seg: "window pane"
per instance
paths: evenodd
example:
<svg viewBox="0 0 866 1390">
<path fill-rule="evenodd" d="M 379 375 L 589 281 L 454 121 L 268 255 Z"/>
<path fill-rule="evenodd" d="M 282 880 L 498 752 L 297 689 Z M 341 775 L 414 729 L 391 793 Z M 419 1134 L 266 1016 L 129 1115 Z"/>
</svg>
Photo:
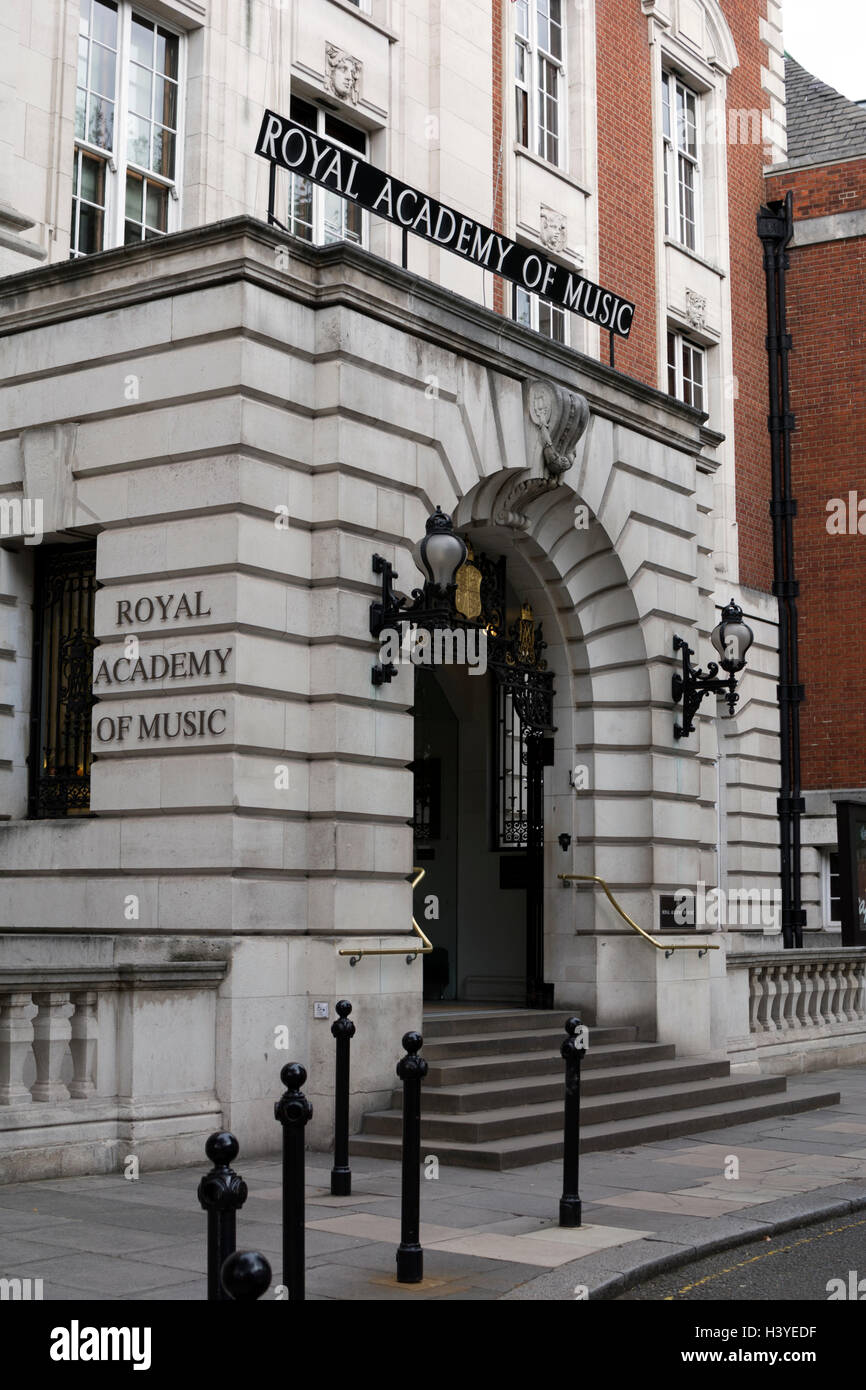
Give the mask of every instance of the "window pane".
<svg viewBox="0 0 866 1390">
<path fill-rule="evenodd" d="M 79 39 L 77 81 L 79 87 L 83 88 L 87 88 L 87 70 L 89 50 L 89 45 L 86 38 L 82 35 Z"/>
<path fill-rule="evenodd" d="M 103 250 L 104 215 L 102 210 L 81 202 L 79 214 L 78 239 L 76 250 L 83 254 L 89 254 Z"/>
<path fill-rule="evenodd" d="M 346 200 L 345 207 L 345 235 L 347 240 L 361 244 L 363 231 L 363 213 L 361 207 L 356 203 Z"/>
<path fill-rule="evenodd" d="M 148 227 L 163 234 L 167 230 L 168 188 L 148 180 L 146 191 L 146 220 Z"/>
<path fill-rule="evenodd" d="M 153 133 L 153 153 L 151 167 L 153 171 L 169 178 L 174 178 L 175 156 L 175 134 L 157 125 Z"/>
<path fill-rule="evenodd" d="M 528 15 L 528 0 L 517 0 L 515 18 L 516 32 L 523 37 L 528 37 L 529 30 Z"/>
<path fill-rule="evenodd" d="M 177 84 L 158 76 L 155 80 L 155 94 L 154 117 L 162 124 L 176 131 L 177 125 Z"/>
<path fill-rule="evenodd" d="M 691 249 L 695 249 L 695 230 L 694 167 L 682 154 L 678 160 L 679 166 L 680 236 L 680 240 Z"/>
<path fill-rule="evenodd" d="M 128 89 L 130 110 L 142 116 L 151 117 L 152 91 L 152 74 L 150 70 L 132 62 L 129 71 L 129 80 Z"/>
<path fill-rule="evenodd" d="M 309 241 L 313 240 L 313 186 L 311 182 L 292 174 L 290 181 L 289 229 L 293 234 Z"/>
<path fill-rule="evenodd" d="M 344 239 L 344 200 L 332 192 L 324 190 L 324 241 L 326 245 Z"/>
<path fill-rule="evenodd" d="M 317 131 L 317 114 L 315 106 L 297 97 L 293 96 L 290 101 L 290 116 L 293 121 L 313 131 Z"/>
<path fill-rule="evenodd" d="M 528 94 L 523 88 L 516 88 L 516 134 L 518 143 L 528 148 L 529 142 L 528 99 Z"/>
<path fill-rule="evenodd" d="M 671 220 L 671 199 L 670 176 L 670 166 L 672 154 L 671 147 L 666 144 L 664 148 L 663 172 L 664 178 L 664 205 L 665 235 L 670 236 Z"/>
<path fill-rule="evenodd" d="M 76 92 L 75 125 L 74 131 L 76 138 L 81 139 L 86 138 L 85 132 L 86 128 L 86 106 L 87 96 L 86 92 L 79 88 Z"/>
<path fill-rule="evenodd" d="M 138 16 L 134 16 L 131 25 L 131 56 L 133 60 L 146 66 L 152 68 L 154 63 L 154 25 Z"/>
<path fill-rule="evenodd" d="M 666 72 L 662 77 L 662 103 L 663 125 L 663 133 L 666 139 L 671 139 L 671 116 L 670 93 L 670 78 Z"/>
<path fill-rule="evenodd" d="M 105 176 L 106 166 L 104 160 L 89 156 L 82 152 L 80 157 L 81 163 L 80 182 L 79 186 L 80 196 L 85 200 L 104 207 L 105 201 Z"/>
<path fill-rule="evenodd" d="M 531 327 L 531 299 L 529 294 L 517 285 L 515 288 L 515 320 L 527 327 Z"/>
<path fill-rule="evenodd" d="M 134 244 L 142 240 L 142 236 L 143 228 L 140 224 L 127 220 L 124 225 L 124 245 Z"/>
<path fill-rule="evenodd" d="M 562 59 L 562 31 L 561 0 L 550 0 L 549 52 L 558 59 Z"/>
<path fill-rule="evenodd" d="M 143 177 L 132 172 L 128 172 L 126 180 L 125 209 L 125 216 L 138 222 L 142 221 L 142 211 Z"/>
<path fill-rule="evenodd" d="M 117 45 L 117 9 L 115 5 L 104 3 L 104 0 L 94 0 L 92 11 L 92 22 L 91 37 L 100 42 L 116 49 Z"/>
<path fill-rule="evenodd" d="M 91 94 L 89 101 L 89 108 L 87 128 L 87 139 L 93 144 L 108 150 L 113 148 L 113 132 L 114 104 L 102 97 Z"/>
<path fill-rule="evenodd" d="M 168 34 L 163 29 L 158 29 L 156 40 L 156 70 L 167 77 L 177 80 L 178 76 L 178 66 L 179 42 L 176 36 Z"/>
<path fill-rule="evenodd" d="M 115 70 L 116 56 L 113 51 L 94 43 L 91 47 L 90 85 L 92 90 L 113 99 L 115 95 Z"/>
<path fill-rule="evenodd" d="M 667 338 L 668 389 L 669 394 L 675 397 L 678 395 L 677 386 L 677 341 L 676 336 L 672 333 L 668 333 Z"/>
<path fill-rule="evenodd" d="M 521 43 L 515 42 L 515 79 L 520 83 L 524 83 L 526 75 L 526 55 L 524 47 Z"/>
<path fill-rule="evenodd" d="M 144 168 L 149 166 L 150 122 L 138 116 L 130 114 L 128 118 L 128 143 L 127 156 L 130 161 Z"/>
<path fill-rule="evenodd" d="M 330 138 L 340 143 L 347 145 L 362 154 L 366 154 L 366 137 L 365 132 L 327 113 L 325 114 L 324 133 Z"/>
</svg>

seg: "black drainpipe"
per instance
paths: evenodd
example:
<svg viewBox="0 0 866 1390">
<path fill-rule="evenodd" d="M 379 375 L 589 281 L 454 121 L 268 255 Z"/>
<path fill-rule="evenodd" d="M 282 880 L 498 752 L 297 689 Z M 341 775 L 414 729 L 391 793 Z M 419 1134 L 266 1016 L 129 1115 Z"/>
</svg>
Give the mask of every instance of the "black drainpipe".
<svg viewBox="0 0 866 1390">
<path fill-rule="evenodd" d="M 781 754 L 781 793 L 777 802 L 780 830 L 783 944 L 787 948 L 802 947 L 805 918 L 801 893 L 801 816 L 806 808 L 801 793 L 800 731 L 799 708 L 805 690 L 799 682 L 797 598 L 800 586 L 794 576 L 793 520 L 797 513 L 796 499 L 792 495 L 791 462 L 791 435 L 797 425 L 790 409 L 789 356 L 793 340 L 787 330 L 786 295 L 786 273 L 789 267 L 788 247 L 793 235 L 793 194 L 789 191 L 783 201 L 773 201 L 760 209 L 756 231 L 763 244 L 767 302 L 769 390 L 768 425 L 771 439 L 772 491 L 770 510 L 773 527 L 774 578 L 771 590 L 778 600 L 780 681 L 778 686 Z"/>
</svg>

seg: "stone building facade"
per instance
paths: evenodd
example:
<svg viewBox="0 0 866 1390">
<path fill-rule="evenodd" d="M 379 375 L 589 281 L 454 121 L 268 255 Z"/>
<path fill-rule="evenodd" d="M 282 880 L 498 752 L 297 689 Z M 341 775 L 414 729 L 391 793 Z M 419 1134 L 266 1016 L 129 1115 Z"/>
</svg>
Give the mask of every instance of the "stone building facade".
<svg viewBox="0 0 866 1390">
<path fill-rule="evenodd" d="M 554 718 L 544 783 L 539 925 L 549 999 L 599 1025 L 636 1024 L 643 1035 L 757 1068 L 747 953 L 779 951 L 774 915 L 698 922 L 716 950 L 667 954 L 647 947 L 599 891 L 560 880 L 562 872 L 599 876 L 631 917 L 653 931 L 670 929 L 669 898 L 684 889 L 771 895 L 778 884 L 777 611 L 760 561 L 767 447 L 754 422 L 766 414 L 760 249 L 753 227 L 767 164 L 785 151 L 780 8 L 773 0 L 618 0 L 616 5 L 320 0 L 299 4 L 31 0 L 6 19 L 0 279 L 0 486 L 10 524 L 0 549 L 3 692 L 0 701 L 0 1133 L 8 1174 L 55 1171 L 61 1146 L 70 1170 L 115 1166 L 130 1151 L 153 1163 L 194 1160 L 217 1123 L 241 1133 L 246 1153 L 272 1148 L 275 1072 L 290 1055 L 309 1067 L 314 1143 L 328 1142 L 332 1037 L 314 1006 L 348 996 L 366 1025 L 354 1059 L 353 1120 L 388 1093 L 401 1032 L 420 1023 L 424 973 L 411 916 L 448 949 L 447 998 L 517 1000 L 525 982 L 526 880 L 493 826 L 498 808 L 514 828 L 524 792 L 519 727 L 508 725 L 489 679 L 442 670 L 424 690 L 411 663 L 377 686 L 369 607 L 381 592 L 372 556 L 392 564 L 402 594 L 421 584 L 417 545 L 438 506 L 481 561 L 504 566 L 503 621 L 542 623 Z M 410 237 L 405 267 L 400 230 L 318 187 L 277 175 L 278 225 L 267 225 L 268 165 L 253 153 L 264 107 L 283 113 L 446 203 L 636 301 L 635 328 L 627 344 L 419 238 Z M 721 607 L 734 597 L 756 635 L 733 718 L 704 703 L 690 739 L 675 737 L 673 637 L 686 636 L 704 666 Z M 418 764 L 438 765 L 436 848 L 420 845 Z M 805 1019 L 803 1049 L 857 1032 L 852 1013 Z M 547 453 L 556 409 L 581 416 L 555 471 Z M 758 140 L 728 139 L 730 113 L 758 114 Z M 409 878 L 421 847 L 426 880 L 413 901 Z"/>
</svg>

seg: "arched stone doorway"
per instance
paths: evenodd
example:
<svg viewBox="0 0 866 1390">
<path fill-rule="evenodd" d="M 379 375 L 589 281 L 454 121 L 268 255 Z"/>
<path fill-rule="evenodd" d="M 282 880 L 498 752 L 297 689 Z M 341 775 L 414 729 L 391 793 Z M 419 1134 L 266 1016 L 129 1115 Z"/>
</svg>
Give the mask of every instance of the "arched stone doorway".
<svg viewBox="0 0 866 1390">
<path fill-rule="evenodd" d="M 544 979 L 544 773 L 553 762 L 553 673 L 548 669 L 542 626 L 508 581 L 506 555 L 495 557 L 474 550 L 469 539 L 469 550 L 454 597 L 454 622 L 467 624 L 475 639 L 474 662 L 436 663 L 430 643 L 420 654 L 431 658 L 415 670 L 414 859 L 425 871 L 425 905 L 434 904 L 438 927 L 434 952 L 425 962 L 425 994 L 428 999 L 454 998 L 502 1003 L 521 1001 L 532 1007 L 552 1007 L 554 986 Z"/>
</svg>

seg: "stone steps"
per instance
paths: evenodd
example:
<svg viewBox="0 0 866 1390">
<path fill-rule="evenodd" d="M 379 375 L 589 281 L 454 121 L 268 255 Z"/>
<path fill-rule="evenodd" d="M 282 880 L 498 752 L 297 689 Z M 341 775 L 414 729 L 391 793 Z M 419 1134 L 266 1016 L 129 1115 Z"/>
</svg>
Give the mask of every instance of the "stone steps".
<svg viewBox="0 0 866 1390">
<path fill-rule="evenodd" d="M 836 1092 L 795 1098 L 785 1095 L 739 1100 L 729 1104 L 704 1106 L 643 1119 L 620 1120 L 581 1128 L 581 1153 L 609 1150 L 710 1131 L 838 1103 L 840 1095 Z M 433 1152 L 441 1164 L 501 1170 L 562 1158 L 562 1131 L 546 1131 L 485 1144 L 461 1143 L 450 1141 L 439 1143 Z M 400 1140 L 396 1137 L 361 1133 L 350 1142 L 350 1152 L 359 1156 L 400 1159 Z"/>
<path fill-rule="evenodd" d="M 514 1080 L 489 1080 L 461 1085 L 430 1086 L 425 1082 L 423 1106 L 425 1114 L 463 1114 L 505 1106 L 519 1099 L 521 1105 L 555 1101 L 562 1102 L 564 1065 L 551 1063 L 549 1074 L 523 1079 L 516 1086 Z M 676 1082 L 695 1082 L 729 1075 L 729 1064 L 723 1061 L 671 1061 L 658 1061 L 653 1067 L 627 1066 L 582 1070 L 581 1091 L 583 1098 L 625 1091 L 635 1091 L 650 1086 Z M 392 1108 L 400 1109 L 402 1094 L 398 1086 L 392 1094 Z"/>
<path fill-rule="evenodd" d="M 498 1170 L 562 1157 L 564 1066 L 559 1051 L 564 1035 L 565 1012 L 496 1009 L 463 1012 L 455 1008 L 424 1019 L 424 1054 L 430 1067 L 422 1089 L 422 1152 L 434 1153 L 441 1163 Z M 593 1152 L 727 1127 L 751 1119 L 762 1119 L 839 1102 L 835 1092 L 788 1097 L 784 1076 L 732 1077 L 728 1061 L 716 1058 L 677 1058 L 673 1045 L 638 1042 L 635 1028 L 591 1029 L 589 1050 L 582 1065 L 581 1151 Z M 365 1114 L 361 1133 L 351 1140 L 350 1150 L 360 1157 L 400 1157 L 402 1091 L 398 1087 L 391 1095 L 391 1108 Z"/>
</svg>

